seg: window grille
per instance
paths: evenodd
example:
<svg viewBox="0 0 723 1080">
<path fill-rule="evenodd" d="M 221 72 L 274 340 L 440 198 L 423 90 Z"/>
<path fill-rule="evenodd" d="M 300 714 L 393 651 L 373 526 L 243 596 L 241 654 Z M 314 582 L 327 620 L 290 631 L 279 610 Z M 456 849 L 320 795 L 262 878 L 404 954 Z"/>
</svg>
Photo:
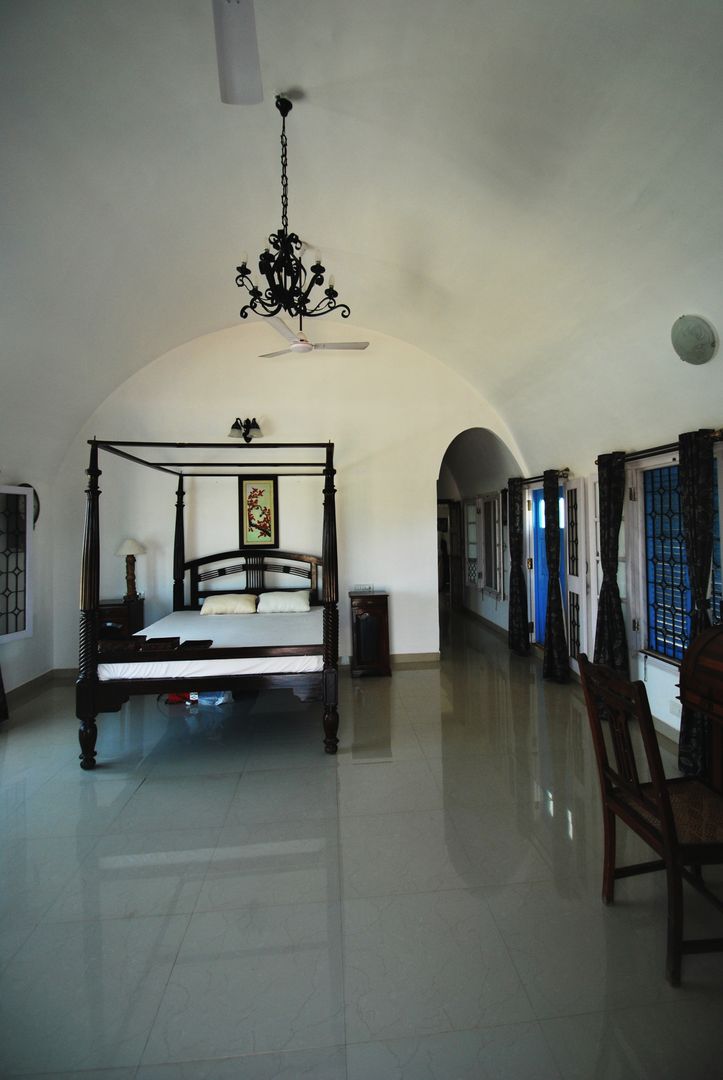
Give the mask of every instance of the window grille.
<svg viewBox="0 0 723 1080">
<path fill-rule="evenodd" d="M 0 637 L 14 637 L 26 635 L 29 631 L 28 604 L 28 574 L 29 516 L 33 510 L 27 492 L 20 493 L 18 488 L 5 487 L 0 490 Z"/>
<path fill-rule="evenodd" d="M 692 606 L 678 487 L 678 465 L 673 465 L 644 471 L 644 484 L 647 629 L 647 649 L 673 660 L 681 660 L 690 639 L 690 615 Z M 712 572 L 712 621 L 720 622 L 721 576 L 720 529 L 717 475 L 713 472 L 714 534 Z"/>
<path fill-rule="evenodd" d="M 580 599 L 578 594 L 571 591 L 568 594 L 568 620 L 569 654 L 571 659 L 578 659 L 580 652 Z"/>
<path fill-rule="evenodd" d="M 578 492 L 576 488 L 570 488 L 567 492 L 567 534 L 568 556 L 568 569 L 570 576 L 578 577 L 579 553 L 578 510 Z"/>
</svg>

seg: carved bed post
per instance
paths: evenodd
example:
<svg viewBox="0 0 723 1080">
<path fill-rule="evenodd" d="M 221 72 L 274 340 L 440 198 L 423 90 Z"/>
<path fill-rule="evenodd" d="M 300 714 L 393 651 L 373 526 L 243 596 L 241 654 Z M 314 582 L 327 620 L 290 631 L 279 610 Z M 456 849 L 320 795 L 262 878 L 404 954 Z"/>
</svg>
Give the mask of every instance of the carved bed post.
<svg viewBox="0 0 723 1080">
<path fill-rule="evenodd" d="M 98 623 L 100 555 L 99 512 L 99 487 L 98 446 L 94 439 L 91 443 L 89 466 L 87 470 L 88 484 L 86 491 L 86 511 L 81 570 L 80 598 L 79 675 L 76 686 L 76 712 L 80 721 L 79 734 L 81 768 L 88 770 L 95 767 L 97 728 L 96 723 L 97 709 L 97 684 Z"/>
<path fill-rule="evenodd" d="M 185 552 L 183 501 L 184 497 L 183 474 L 180 474 L 178 479 L 176 505 L 174 542 L 173 569 L 174 582 L 173 587 L 173 611 L 179 611 L 184 609 L 184 574 Z"/>
<path fill-rule="evenodd" d="M 323 580 L 322 600 L 323 604 L 323 660 L 324 742 L 326 753 L 335 754 L 338 746 L 338 631 L 339 627 L 338 604 L 338 575 L 337 542 L 333 454 L 334 444 L 329 442 L 326 451 L 322 548 Z"/>
</svg>

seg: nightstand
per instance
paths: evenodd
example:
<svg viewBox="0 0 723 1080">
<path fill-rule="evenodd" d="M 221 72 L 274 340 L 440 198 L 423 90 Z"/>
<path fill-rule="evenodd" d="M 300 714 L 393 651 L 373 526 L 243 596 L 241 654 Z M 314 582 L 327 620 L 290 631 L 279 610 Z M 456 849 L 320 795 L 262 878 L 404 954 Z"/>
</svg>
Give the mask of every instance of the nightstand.
<svg viewBox="0 0 723 1080">
<path fill-rule="evenodd" d="M 101 600 L 99 606 L 99 624 L 98 631 L 100 639 L 127 640 L 131 638 L 133 634 L 144 628 L 144 598 L 139 596 L 131 600 L 115 599 Z"/>
<path fill-rule="evenodd" d="M 388 594 L 384 592 L 350 592 L 352 629 L 352 642 L 351 673 L 352 677 L 368 675 L 391 676 L 389 648 L 388 613 Z"/>
</svg>

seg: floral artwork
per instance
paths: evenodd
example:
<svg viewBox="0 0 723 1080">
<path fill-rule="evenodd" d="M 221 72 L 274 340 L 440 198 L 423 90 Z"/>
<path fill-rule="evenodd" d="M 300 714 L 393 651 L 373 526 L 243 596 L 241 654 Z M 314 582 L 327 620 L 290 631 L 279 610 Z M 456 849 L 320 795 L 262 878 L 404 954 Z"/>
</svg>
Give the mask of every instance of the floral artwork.
<svg viewBox="0 0 723 1080">
<path fill-rule="evenodd" d="M 240 542 L 241 547 L 254 546 L 276 547 L 278 543 L 278 516 L 276 482 L 275 478 L 257 478 L 253 479 L 239 478 Z"/>
</svg>

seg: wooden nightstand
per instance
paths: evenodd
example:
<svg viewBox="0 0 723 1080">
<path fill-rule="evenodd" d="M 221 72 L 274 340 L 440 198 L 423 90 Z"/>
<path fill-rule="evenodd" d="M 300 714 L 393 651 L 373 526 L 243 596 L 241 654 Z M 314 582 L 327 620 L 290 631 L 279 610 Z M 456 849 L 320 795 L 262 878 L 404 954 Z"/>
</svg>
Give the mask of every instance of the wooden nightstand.
<svg viewBox="0 0 723 1080">
<path fill-rule="evenodd" d="M 144 627 L 144 598 L 139 596 L 132 600 L 114 599 L 101 600 L 99 607 L 99 639 L 127 640 Z"/>
<path fill-rule="evenodd" d="M 384 592 L 350 592 L 352 628 L 352 642 L 351 673 L 352 677 L 367 675 L 391 676 L 389 648 L 388 613 L 388 594 Z"/>
</svg>

